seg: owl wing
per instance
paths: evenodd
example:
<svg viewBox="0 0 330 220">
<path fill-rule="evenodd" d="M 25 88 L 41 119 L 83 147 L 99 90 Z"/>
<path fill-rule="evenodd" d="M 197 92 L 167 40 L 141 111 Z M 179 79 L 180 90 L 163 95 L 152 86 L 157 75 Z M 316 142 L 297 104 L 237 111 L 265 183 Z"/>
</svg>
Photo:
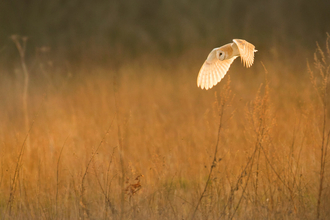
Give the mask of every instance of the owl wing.
<svg viewBox="0 0 330 220">
<path fill-rule="evenodd" d="M 197 86 L 204 90 L 204 88 L 207 90 L 211 88 L 219 82 L 220 82 L 223 77 L 224 77 L 233 61 L 238 57 L 236 56 L 233 57 L 222 61 L 217 59 L 214 59 L 211 61 L 206 60 L 200 70 L 198 75 L 197 82 Z"/>
<path fill-rule="evenodd" d="M 244 40 L 238 39 L 234 39 L 233 41 L 237 46 L 241 57 L 242 63 L 243 61 L 244 66 L 248 68 L 248 67 L 252 66 L 252 65 L 254 61 L 254 52 L 256 52 L 255 47 L 254 45 Z"/>
</svg>

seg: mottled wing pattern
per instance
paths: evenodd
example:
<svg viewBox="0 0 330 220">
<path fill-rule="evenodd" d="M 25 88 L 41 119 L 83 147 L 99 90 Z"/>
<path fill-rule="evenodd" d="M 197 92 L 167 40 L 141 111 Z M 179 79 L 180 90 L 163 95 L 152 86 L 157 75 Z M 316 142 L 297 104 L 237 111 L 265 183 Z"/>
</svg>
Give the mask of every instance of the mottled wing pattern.
<svg viewBox="0 0 330 220">
<path fill-rule="evenodd" d="M 219 82 L 220 82 L 223 77 L 224 77 L 233 61 L 238 57 L 236 56 L 226 60 L 220 61 L 222 60 L 213 60 L 212 62 L 206 61 L 204 63 L 199 72 L 197 80 L 197 86 L 207 90 L 211 88 Z"/>
<path fill-rule="evenodd" d="M 237 46 L 239 50 L 241 58 L 242 61 L 245 67 L 251 67 L 254 61 L 254 52 L 256 52 L 255 47 L 254 45 L 244 40 L 238 39 L 234 39 L 233 41 Z"/>
</svg>

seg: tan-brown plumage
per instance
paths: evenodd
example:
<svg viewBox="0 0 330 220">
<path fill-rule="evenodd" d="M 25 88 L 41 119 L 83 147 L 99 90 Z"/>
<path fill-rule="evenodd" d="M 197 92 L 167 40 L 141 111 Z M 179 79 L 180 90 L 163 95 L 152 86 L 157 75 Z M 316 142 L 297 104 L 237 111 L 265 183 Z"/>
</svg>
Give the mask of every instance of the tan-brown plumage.
<svg viewBox="0 0 330 220">
<path fill-rule="evenodd" d="M 254 52 L 258 51 L 255 50 L 255 46 L 248 42 L 244 40 L 238 39 L 234 39 L 232 44 L 230 43 L 218 48 L 215 48 L 211 51 L 199 72 L 197 80 L 197 86 L 201 88 L 206 90 L 211 88 L 219 82 L 224 77 L 233 61 L 239 56 L 240 56 L 244 66 L 248 68 L 253 65 L 254 59 Z"/>
</svg>

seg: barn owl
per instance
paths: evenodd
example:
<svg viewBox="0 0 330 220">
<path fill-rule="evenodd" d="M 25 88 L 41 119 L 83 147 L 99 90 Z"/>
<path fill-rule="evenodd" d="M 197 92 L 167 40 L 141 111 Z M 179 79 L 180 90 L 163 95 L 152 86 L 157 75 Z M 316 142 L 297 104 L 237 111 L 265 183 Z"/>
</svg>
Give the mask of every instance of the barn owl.
<svg viewBox="0 0 330 220">
<path fill-rule="evenodd" d="M 254 52 L 257 52 L 254 45 L 244 40 L 240 39 L 233 39 L 233 43 L 229 43 L 225 45 L 218 48 L 215 48 L 211 51 L 199 72 L 197 80 L 197 86 L 201 88 L 207 90 L 211 88 L 219 82 L 224 77 L 233 61 L 239 56 L 240 56 L 243 63 L 246 68 L 251 67 L 254 61 Z"/>
</svg>

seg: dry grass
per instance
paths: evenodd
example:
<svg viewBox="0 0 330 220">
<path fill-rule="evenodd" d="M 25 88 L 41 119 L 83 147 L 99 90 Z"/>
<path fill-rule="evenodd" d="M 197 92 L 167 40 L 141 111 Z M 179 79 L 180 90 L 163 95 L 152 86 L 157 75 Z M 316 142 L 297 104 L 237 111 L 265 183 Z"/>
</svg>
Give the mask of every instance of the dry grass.
<svg viewBox="0 0 330 220">
<path fill-rule="evenodd" d="M 211 91 L 203 91 L 196 87 L 196 77 L 201 61 L 194 58 L 165 63 L 153 59 L 145 61 L 128 63 L 117 69 L 96 69 L 57 73 L 55 68 L 37 70 L 30 76 L 28 98 L 29 131 L 25 128 L 24 107 L 22 103 L 23 83 L 22 71 L 18 69 L 15 76 L 3 71 L 0 82 L 0 167 L 0 207 L 1 219 L 187 219 L 301 219 L 326 218 L 329 214 L 329 176 L 326 151 L 329 145 L 329 107 L 327 103 L 330 56 L 328 43 L 324 51 L 317 49 L 315 57 L 315 65 L 309 65 L 313 78 L 309 77 L 307 64 L 304 72 L 295 72 L 280 61 L 265 60 L 257 55 L 256 62 L 252 68 L 245 69 L 235 62 L 230 70 L 231 84 L 228 77 Z M 28 134 L 30 150 L 26 151 L 25 141 Z"/>
</svg>

